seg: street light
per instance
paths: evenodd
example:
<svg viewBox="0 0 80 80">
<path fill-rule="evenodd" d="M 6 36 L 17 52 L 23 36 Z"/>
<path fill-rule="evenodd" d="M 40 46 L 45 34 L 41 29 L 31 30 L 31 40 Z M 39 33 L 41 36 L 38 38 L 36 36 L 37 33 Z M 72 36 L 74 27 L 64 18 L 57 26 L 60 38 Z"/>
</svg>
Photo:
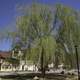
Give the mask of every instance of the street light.
<svg viewBox="0 0 80 80">
<path fill-rule="evenodd" d="M 78 53 L 77 47 L 79 46 L 75 45 L 76 57 L 77 66 L 78 74 L 78 80 L 80 80 L 79 73 L 79 64 Z"/>
</svg>

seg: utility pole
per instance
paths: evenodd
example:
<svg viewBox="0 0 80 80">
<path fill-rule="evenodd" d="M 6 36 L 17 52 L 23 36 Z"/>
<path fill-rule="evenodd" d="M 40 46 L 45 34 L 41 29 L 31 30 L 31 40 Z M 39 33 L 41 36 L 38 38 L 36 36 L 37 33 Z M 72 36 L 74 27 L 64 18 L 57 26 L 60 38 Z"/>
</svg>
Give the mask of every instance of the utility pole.
<svg viewBox="0 0 80 80">
<path fill-rule="evenodd" d="M 78 80 L 80 80 L 79 73 L 79 63 L 78 52 L 77 48 L 78 46 L 76 44 L 75 46 L 76 58 L 77 65 L 78 75 Z"/>
</svg>

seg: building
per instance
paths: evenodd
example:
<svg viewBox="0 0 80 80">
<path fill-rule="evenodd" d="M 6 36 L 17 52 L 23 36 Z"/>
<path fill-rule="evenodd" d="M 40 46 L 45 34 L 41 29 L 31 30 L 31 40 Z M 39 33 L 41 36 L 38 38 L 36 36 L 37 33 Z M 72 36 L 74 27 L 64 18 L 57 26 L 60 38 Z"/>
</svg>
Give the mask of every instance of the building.
<svg viewBox="0 0 80 80">
<path fill-rule="evenodd" d="M 10 63 L 6 60 L 11 57 L 11 53 L 6 51 L 0 51 L 0 70 L 3 71 L 8 70 L 6 69 L 10 68 Z"/>
<path fill-rule="evenodd" d="M 25 70 L 30 71 L 38 71 L 38 68 L 30 61 L 26 61 L 22 59 L 22 51 L 18 50 L 20 51 L 14 52 L 16 51 L 10 51 L 12 52 L 8 51 L 10 52 L 4 51 L 0 51 L 0 71 L 17 71 L 15 70 L 20 71 L 22 70 L 27 71 Z"/>
<path fill-rule="evenodd" d="M 38 71 L 37 65 L 36 67 L 31 61 L 27 61 L 26 59 L 26 61 L 22 58 L 24 55 L 23 56 L 24 50 L 19 50 L 17 51 L 12 51 L 12 57 L 19 59 L 19 63 L 20 62 L 18 70 L 22 70 L 27 71 L 25 70 L 30 71 Z"/>
</svg>

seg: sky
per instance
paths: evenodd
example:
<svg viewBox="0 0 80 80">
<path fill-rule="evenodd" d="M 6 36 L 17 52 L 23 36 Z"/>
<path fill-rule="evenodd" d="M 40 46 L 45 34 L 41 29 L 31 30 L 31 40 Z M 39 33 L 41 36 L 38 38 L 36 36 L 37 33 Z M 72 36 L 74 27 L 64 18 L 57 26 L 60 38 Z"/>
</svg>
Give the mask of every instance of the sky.
<svg viewBox="0 0 80 80">
<path fill-rule="evenodd" d="M 15 23 L 16 18 L 17 14 L 17 6 L 25 5 L 30 4 L 31 4 L 33 0 L 7 0 L 0 0 L 0 31 L 4 30 L 4 28 L 6 28 L 11 24 Z M 34 0 L 35 1 L 40 2 L 38 3 L 49 4 L 54 5 L 58 3 L 60 3 L 64 5 L 68 6 L 76 10 L 80 10 L 80 0 Z M 2 42 L 1 40 L 0 45 L 0 50 L 3 50 L 7 51 L 11 48 L 11 44 L 10 41 L 4 41 Z"/>
</svg>

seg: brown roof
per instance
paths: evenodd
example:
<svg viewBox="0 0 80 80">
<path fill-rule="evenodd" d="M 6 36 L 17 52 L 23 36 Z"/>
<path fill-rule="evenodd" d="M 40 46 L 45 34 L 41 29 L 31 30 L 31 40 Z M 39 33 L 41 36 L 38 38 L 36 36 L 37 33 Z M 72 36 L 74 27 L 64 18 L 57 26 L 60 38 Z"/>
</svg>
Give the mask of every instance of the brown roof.
<svg viewBox="0 0 80 80">
<path fill-rule="evenodd" d="M 11 57 L 11 52 L 4 51 L 0 51 L 0 58 L 7 58 Z"/>
</svg>

